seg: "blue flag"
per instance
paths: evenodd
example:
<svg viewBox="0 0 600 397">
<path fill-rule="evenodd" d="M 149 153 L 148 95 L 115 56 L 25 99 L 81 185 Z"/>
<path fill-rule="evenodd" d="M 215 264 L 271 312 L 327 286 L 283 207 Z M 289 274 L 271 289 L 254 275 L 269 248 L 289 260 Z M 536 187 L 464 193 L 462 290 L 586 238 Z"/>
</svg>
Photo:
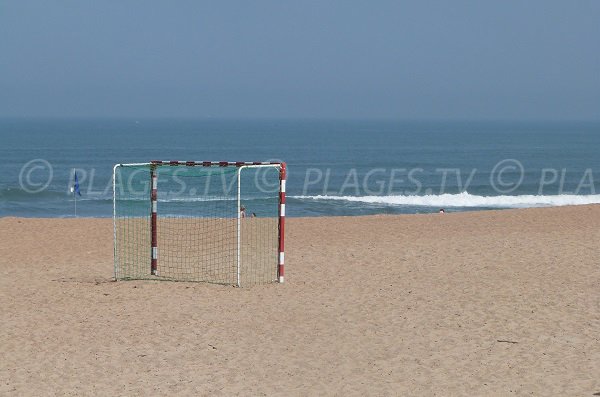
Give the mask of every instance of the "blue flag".
<svg viewBox="0 0 600 397">
<path fill-rule="evenodd" d="M 74 183 L 74 192 L 81 196 L 80 188 L 79 186 L 78 177 L 76 172 L 75 170 Z"/>
</svg>

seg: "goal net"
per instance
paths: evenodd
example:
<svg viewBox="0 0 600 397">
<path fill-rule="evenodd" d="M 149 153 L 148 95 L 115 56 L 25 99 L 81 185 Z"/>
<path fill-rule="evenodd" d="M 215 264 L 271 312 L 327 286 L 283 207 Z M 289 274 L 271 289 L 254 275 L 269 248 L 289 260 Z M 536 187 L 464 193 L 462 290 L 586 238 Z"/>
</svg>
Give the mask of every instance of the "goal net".
<svg viewBox="0 0 600 397">
<path fill-rule="evenodd" d="M 283 282 L 285 194 L 286 163 L 210 162 L 153 161 L 149 163 L 115 164 L 113 175 L 114 271 L 116 280 L 139 279 L 186 281 L 196 281 L 245 286 L 276 281 Z"/>
</svg>

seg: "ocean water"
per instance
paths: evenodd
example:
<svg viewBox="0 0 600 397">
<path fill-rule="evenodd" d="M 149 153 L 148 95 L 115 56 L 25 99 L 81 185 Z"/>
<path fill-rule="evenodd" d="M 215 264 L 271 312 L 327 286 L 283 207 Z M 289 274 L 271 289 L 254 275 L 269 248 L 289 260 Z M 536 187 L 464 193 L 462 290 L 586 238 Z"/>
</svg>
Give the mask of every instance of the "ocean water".
<svg viewBox="0 0 600 397">
<path fill-rule="evenodd" d="M 73 176 L 77 171 L 81 194 L 76 203 L 78 217 L 112 217 L 112 172 L 114 164 L 155 160 L 284 161 L 288 164 L 287 216 L 357 215 L 436 212 L 443 207 L 447 212 L 458 211 L 600 203 L 600 122 L 435 122 L 365 121 L 251 120 L 112 120 L 105 119 L 49 120 L 0 119 L 0 151 L 2 158 L 0 177 L 0 216 L 49 217 L 74 217 Z M 186 190 L 183 196 L 163 197 L 163 201 L 182 200 L 202 205 L 202 197 L 191 197 Z"/>
</svg>

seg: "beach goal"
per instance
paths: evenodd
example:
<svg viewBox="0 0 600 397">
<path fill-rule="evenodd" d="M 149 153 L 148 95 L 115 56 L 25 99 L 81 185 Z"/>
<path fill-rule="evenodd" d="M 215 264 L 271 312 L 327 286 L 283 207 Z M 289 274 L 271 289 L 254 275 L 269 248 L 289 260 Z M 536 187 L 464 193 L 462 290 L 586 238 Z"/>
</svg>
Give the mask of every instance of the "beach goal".
<svg viewBox="0 0 600 397">
<path fill-rule="evenodd" d="M 114 273 L 115 280 L 140 279 L 205 282 L 243 286 L 284 281 L 284 235 L 286 164 L 277 162 L 233 162 L 153 161 L 148 163 L 118 164 L 114 166 L 113 175 Z"/>
</svg>

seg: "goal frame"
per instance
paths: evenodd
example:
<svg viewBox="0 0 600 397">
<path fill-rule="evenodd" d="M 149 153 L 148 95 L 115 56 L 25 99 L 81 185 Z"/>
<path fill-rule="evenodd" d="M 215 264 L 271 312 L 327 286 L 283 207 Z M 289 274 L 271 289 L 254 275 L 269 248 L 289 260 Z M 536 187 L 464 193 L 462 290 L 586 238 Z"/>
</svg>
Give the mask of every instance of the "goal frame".
<svg viewBox="0 0 600 397">
<path fill-rule="evenodd" d="M 245 169 L 271 167 L 278 168 L 279 172 L 278 213 L 278 238 L 276 263 L 277 267 L 277 282 L 284 283 L 284 267 L 285 255 L 284 251 L 286 190 L 287 168 L 285 162 L 265 162 L 199 161 L 153 160 L 149 162 L 137 163 L 120 163 L 114 165 L 112 182 L 113 186 L 113 234 L 114 256 L 114 279 L 118 280 L 117 273 L 118 256 L 117 247 L 117 207 L 116 180 L 117 170 L 121 167 L 149 167 L 151 183 L 149 199 L 151 203 L 150 224 L 151 243 L 149 268 L 151 275 L 158 275 L 158 207 L 157 203 L 158 193 L 158 168 L 163 166 L 206 167 L 220 168 L 225 167 L 235 167 L 237 175 L 237 223 L 236 240 L 237 250 L 236 267 L 237 273 L 236 278 L 238 287 L 240 287 L 241 273 L 241 210 L 241 172 Z"/>
</svg>

